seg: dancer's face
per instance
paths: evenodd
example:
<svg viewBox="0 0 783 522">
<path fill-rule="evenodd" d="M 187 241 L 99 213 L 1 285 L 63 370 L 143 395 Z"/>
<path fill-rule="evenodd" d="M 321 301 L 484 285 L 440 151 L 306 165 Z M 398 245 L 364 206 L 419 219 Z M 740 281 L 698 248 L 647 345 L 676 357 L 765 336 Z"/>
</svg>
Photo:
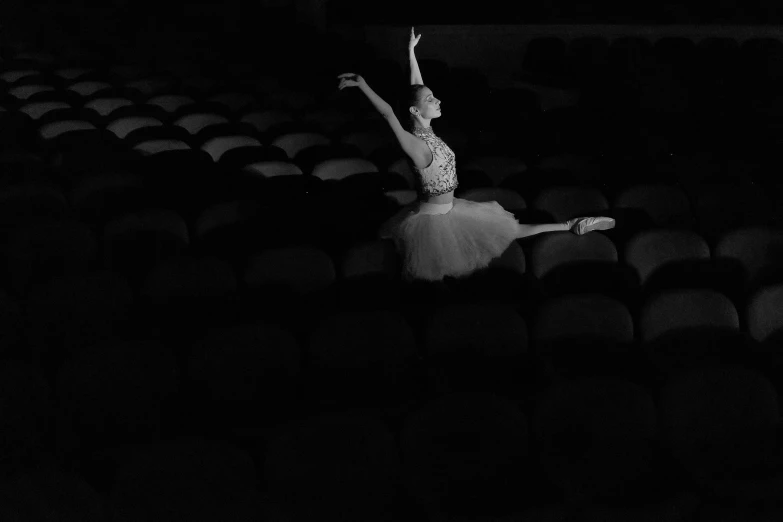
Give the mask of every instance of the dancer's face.
<svg viewBox="0 0 783 522">
<path fill-rule="evenodd" d="M 424 119 L 433 119 L 441 116 L 441 111 L 440 107 L 441 103 L 439 99 L 435 97 L 430 89 L 426 87 L 421 88 L 419 102 L 415 107 L 410 108 L 412 114 L 419 116 Z"/>
</svg>

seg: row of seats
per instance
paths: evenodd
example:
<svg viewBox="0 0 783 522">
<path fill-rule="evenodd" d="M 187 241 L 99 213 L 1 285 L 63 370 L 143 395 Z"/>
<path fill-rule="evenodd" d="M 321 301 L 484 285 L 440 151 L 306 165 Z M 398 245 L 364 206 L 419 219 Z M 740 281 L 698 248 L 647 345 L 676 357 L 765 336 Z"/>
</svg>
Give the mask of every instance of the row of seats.
<svg viewBox="0 0 783 522">
<path fill-rule="evenodd" d="M 44 148 L 42 155 L 58 147 L 57 138 L 72 131 L 94 130 L 92 140 L 112 143 L 112 149 L 129 148 L 146 155 L 172 150 L 202 149 L 216 162 L 231 150 L 229 165 L 242 168 L 238 161 L 288 160 L 297 163 L 307 175 L 319 160 L 354 157 L 372 161 L 377 169 L 395 171 L 405 176 L 412 188 L 412 175 L 389 129 L 378 123 L 364 123 L 337 135 L 330 135 L 307 127 L 307 123 L 271 121 L 286 114 L 276 111 L 248 113 L 248 121 L 237 124 L 228 123 L 219 116 L 199 113 L 186 116 L 187 123 L 193 126 L 189 131 L 179 126 L 163 125 L 154 118 L 142 116 L 119 117 L 108 124 L 109 131 L 94 129 L 93 123 L 57 119 L 38 128 L 42 133 L 46 127 L 47 140 L 38 135 L 38 143 L 24 142 L 30 148 Z M 553 153 L 525 160 L 508 151 L 484 154 L 477 150 L 471 154 L 471 136 L 458 129 L 446 127 L 437 131 L 454 150 L 461 151 L 460 172 L 467 186 L 500 186 L 514 189 L 526 197 L 534 197 L 536 191 L 546 185 L 565 184 L 607 185 L 612 191 L 629 186 L 636 181 L 683 184 L 685 188 L 698 188 L 701 183 L 744 183 L 743 191 L 753 204 L 763 208 L 764 195 L 755 194 L 748 181 L 755 181 L 766 187 L 777 185 L 770 165 L 767 169 L 763 158 L 749 159 L 727 158 L 707 153 L 668 155 L 652 162 L 643 158 L 604 157 L 598 154 Z M 22 128 L 30 135 L 37 124 L 8 116 L 4 123 L 5 131 L 18 141 Z M 250 129 L 249 121 L 255 119 L 267 129 L 267 136 Z M 101 153 L 97 143 L 93 154 Z"/>
<path fill-rule="evenodd" d="M 507 210 L 517 214 L 521 222 L 560 222 L 582 215 L 614 215 L 618 222 L 618 230 L 607 233 L 619 244 L 627 241 L 633 233 L 652 227 L 689 229 L 699 233 L 714 247 L 720 238 L 734 229 L 745 226 L 768 226 L 779 223 L 780 212 L 760 186 L 723 184 L 694 187 L 692 200 L 680 187 L 672 185 L 638 185 L 629 187 L 616 195 L 610 205 L 607 196 L 597 188 L 573 186 L 544 186 L 529 206 L 521 194 L 507 187 L 525 176 L 519 173 L 511 174 L 504 167 L 525 168 L 514 158 L 489 157 L 476 159 L 470 166 L 484 169 L 497 180 L 508 174 L 499 187 L 460 188 L 456 196 L 475 201 L 497 201 Z M 146 206 L 155 195 L 152 185 L 144 192 L 142 170 L 77 178 L 72 185 L 60 188 L 56 179 L 47 176 L 46 169 L 36 157 L 16 157 L 0 163 L 9 178 L 18 169 L 40 168 L 42 178 L 19 186 L 13 183 L 0 193 L 5 205 L 1 221 L 6 224 L 20 224 L 37 212 L 43 216 L 64 215 L 73 209 L 77 216 L 92 223 L 91 215 L 102 196 L 110 198 L 124 207 L 107 207 L 101 224 L 124 208 Z M 361 158 L 338 158 L 318 162 L 312 170 L 313 181 L 342 181 L 347 191 L 349 182 L 366 180 L 366 186 L 357 185 L 356 204 L 364 197 L 383 202 L 384 197 L 394 205 L 406 205 L 415 201 L 413 175 L 404 159 L 389 166 L 391 176 L 381 173 L 373 163 Z M 271 155 L 264 161 L 258 161 L 245 168 L 267 180 L 282 177 L 302 177 L 300 166 Z M 258 194 L 246 194 L 235 199 L 257 200 L 276 196 L 274 188 L 269 184 L 258 186 Z M 142 163 L 149 178 L 152 171 L 159 177 L 156 181 L 163 184 L 166 176 L 180 180 L 151 163 Z M 325 185 L 309 184 L 314 196 L 324 192 Z M 199 163 L 182 162 L 190 168 L 194 180 L 198 172 L 193 170 Z M 197 209 L 196 215 L 201 215 L 218 200 Z M 193 233 L 198 224 L 188 219 L 187 225 Z M 37 203 L 34 208 L 24 209 L 31 202 Z M 227 183 L 233 177 L 224 177 L 222 183 Z M 162 166 L 169 167 L 173 162 L 163 162 Z M 220 145 L 220 139 L 216 139 L 211 145 Z"/>
<path fill-rule="evenodd" d="M 119 76 L 120 72 L 110 74 L 92 73 L 97 77 L 93 80 L 79 81 L 79 76 L 74 77 L 72 87 L 86 95 L 94 95 L 97 89 L 106 88 L 110 85 L 116 96 L 121 94 L 132 99 L 144 97 L 148 98 L 158 90 L 175 90 L 177 95 L 185 99 L 194 97 L 198 87 L 190 84 L 201 82 L 202 78 L 194 78 L 188 79 L 191 83 L 183 83 L 169 73 L 161 75 L 149 72 L 140 79 L 130 80 Z M 487 93 L 497 103 L 505 107 L 518 118 L 517 111 L 524 106 L 524 113 L 535 112 L 537 106 L 539 111 L 545 105 L 541 91 L 533 92 L 527 89 L 512 89 L 508 90 L 495 90 Z M 31 83 L 31 85 L 20 85 L 11 90 L 21 96 L 25 96 L 42 88 L 35 85 L 43 81 L 55 81 L 39 74 L 33 74 L 37 70 L 21 67 L 12 67 L 6 73 L 8 79 L 16 83 Z M 264 96 L 264 103 L 275 104 L 283 98 L 285 104 L 298 106 L 301 111 L 313 107 L 317 97 L 303 92 L 284 95 L 278 92 L 271 96 Z M 224 92 L 217 94 L 218 102 L 235 109 L 252 102 L 252 98 L 248 94 Z M 487 90 L 486 79 L 478 75 L 475 79 L 459 78 L 457 83 L 461 85 L 467 81 L 475 91 L 483 81 L 483 90 Z M 65 69 L 50 73 L 50 77 L 59 78 L 58 74 L 76 75 L 81 74 L 89 78 L 89 72 L 85 69 Z M 430 65 L 433 69 L 432 80 L 436 85 L 440 81 L 438 71 L 449 70 L 447 64 L 434 65 L 438 61 L 431 61 Z M 319 93 L 322 97 L 326 91 L 331 92 L 333 85 L 319 84 Z M 66 90 L 59 98 L 72 99 L 76 95 L 74 91 Z M 51 91 L 44 91 L 32 94 L 33 98 L 37 96 L 52 96 Z M 459 104 L 455 104 L 452 111 L 455 115 L 464 112 Z M 207 88 L 211 94 L 206 98 L 213 98 L 216 93 L 213 85 Z M 372 109 L 366 102 L 362 107 L 372 113 Z M 446 82 L 441 88 L 449 89 L 452 82 Z M 167 104 L 177 104 L 181 101 L 167 100 Z M 358 97 L 356 105 L 366 100 Z M 9 95 L 12 101 L 18 99 Z M 514 131 L 510 125 L 509 130 Z"/>
<path fill-rule="evenodd" d="M 176 328 L 185 327 L 176 320 L 182 309 L 159 310 L 169 299 L 206 299 L 214 315 L 205 321 L 239 320 L 231 315 L 250 297 L 264 310 L 273 306 L 277 298 L 289 299 L 292 306 L 315 306 L 314 314 L 340 303 L 342 289 L 379 275 L 389 282 L 397 280 L 400 266 L 391 244 L 381 241 L 353 246 L 338 261 L 316 246 L 269 248 L 233 263 L 222 252 L 188 252 L 186 238 L 175 220 L 165 223 L 161 213 L 159 226 L 141 216 L 112 224 L 113 238 L 107 242 L 102 262 L 96 262 L 96 245 L 88 230 L 61 223 L 26 227 L 13 234 L 7 249 L 7 309 L 19 309 L 13 302 L 52 298 L 59 308 L 95 296 L 99 301 L 78 313 L 93 314 L 108 326 L 105 314 L 129 305 L 134 294 L 160 304 L 154 308 L 158 320 L 171 320 Z M 548 235 L 534 243 L 530 272 L 541 284 L 520 293 L 515 285 L 505 299 L 531 319 L 555 299 L 578 300 L 577 296 L 595 292 L 603 296 L 573 308 L 565 325 L 557 323 L 561 310 L 550 313 L 553 332 L 595 333 L 600 324 L 622 333 L 614 340 L 629 341 L 637 337 L 647 341 L 664 331 L 684 326 L 699 326 L 695 321 L 719 318 L 715 326 L 748 332 L 760 342 L 783 326 L 779 312 L 779 293 L 767 294 L 783 279 L 779 261 L 781 237 L 762 230 L 744 230 L 725 242 L 725 258 L 711 258 L 704 242 L 694 235 L 675 231 L 656 231 L 639 235 L 628 250 L 627 265 L 618 263 L 614 249 L 608 254 L 601 248 L 612 244 L 599 233 L 579 238 L 568 233 Z M 519 277 L 525 270 L 525 256 L 521 253 L 503 258 L 496 264 Z M 377 292 L 372 301 L 395 308 L 395 302 L 381 303 L 401 290 L 396 286 L 366 287 Z M 87 317 L 78 320 L 64 316 L 75 338 Z M 49 336 L 56 330 L 52 324 L 36 330 Z M 309 321 L 300 309 L 299 328 L 306 328 Z M 226 243 L 248 237 L 238 234 L 226 239 Z M 346 293 L 347 306 L 359 305 Z M 516 285 L 517 281 L 508 274 L 505 283 Z M 586 331 L 570 330 L 580 324 Z M 281 312 L 292 311 L 278 303 Z M 768 324 L 760 327 L 761 315 Z M 219 314 L 215 306 L 226 306 Z M 252 307 L 240 317 L 256 310 Z"/>
<path fill-rule="evenodd" d="M 704 229 L 721 220 L 716 210 L 733 207 L 732 215 L 741 215 L 744 225 L 767 224 L 773 221 L 781 196 L 775 180 L 761 174 L 758 181 L 747 179 L 751 172 L 748 165 L 737 164 L 733 178 L 723 176 L 714 170 L 714 162 L 703 162 L 696 158 L 679 158 L 680 166 L 671 161 L 667 167 L 683 174 L 678 182 L 675 175 L 655 181 L 637 173 L 626 172 L 622 181 L 606 182 L 620 176 L 594 158 L 569 155 L 548 156 L 529 166 L 521 159 L 510 156 L 489 155 L 470 158 L 460 165 L 458 195 L 475 200 L 495 200 L 511 212 L 529 209 L 547 213 L 551 219 L 562 221 L 583 214 L 635 209 L 645 212 L 656 226 L 693 226 L 697 224 Z M 280 135 L 270 146 L 255 145 L 250 138 L 217 132 L 206 139 L 198 153 L 188 155 L 171 140 L 142 141 L 135 147 L 155 149 L 146 155 L 176 150 L 191 168 L 197 168 L 202 155 L 210 159 L 201 166 L 203 171 L 214 170 L 213 162 L 229 170 L 245 170 L 270 178 L 285 175 L 299 176 L 305 174 L 322 180 L 343 180 L 355 175 L 368 174 L 367 178 L 382 179 L 380 186 L 389 197 L 401 204 L 410 203 L 414 197 L 415 178 L 408 162 L 399 150 L 388 149 L 390 154 L 373 162 L 360 152 L 380 152 L 389 141 L 388 136 L 362 132 L 346 135 L 339 144 L 331 143 L 326 136 L 310 133 L 292 133 Z M 50 144 L 50 155 L 65 154 L 64 162 L 75 155 L 62 147 L 81 144 L 82 164 L 89 159 L 116 154 L 124 161 L 129 154 L 118 155 L 125 147 L 104 133 L 83 130 Z M 45 176 L 44 154 L 16 154 L 12 152 L 0 158 L 0 168 L 7 171 L 24 168 L 39 169 Z M 123 171 L 146 171 L 154 161 L 141 162 L 128 160 Z M 77 184 L 91 177 L 75 171 Z M 67 171 L 69 165 L 59 165 Z"/>
<path fill-rule="evenodd" d="M 333 91 L 331 84 L 320 86 L 319 98 L 304 92 L 284 94 L 280 93 L 254 95 L 247 92 L 230 92 L 232 89 L 214 89 L 214 84 L 205 97 L 196 93 L 197 86 L 183 83 L 169 73 L 159 74 L 148 72 L 140 79 L 129 81 L 125 78 L 113 78 L 108 74 L 93 73 L 98 78 L 80 81 L 80 77 L 89 77 L 90 72 L 85 69 L 67 69 L 50 73 L 54 77 L 59 78 L 58 74 L 81 75 L 69 80 L 72 84 L 69 89 L 56 89 L 51 85 L 45 86 L 40 84 L 55 81 L 36 73 L 37 69 L 12 67 L 5 73 L 12 86 L 7 103 L 17 104 L 22 101 L 38 99 L 52 103 L 68 103 L 72 106 L 81 106 L 80 96 L 97 97 L 103 89 L 105 95 L 111 94 L 111 98 L 100 95 L 102 99 L 90 101 L 91 111 L 98 110 L 104 113 L 119 106 L 132 102 L 143 105 L 147 116 L 166 119 L 174 116 L 162 109 L 170 111 L 195 98 L 209 100 L 225 111 L 234 111 L 257 104 L 260 97 L 267 106 L 277 106 L 279 102 L 290 107 L 296 106 L 302 117 L 318 120 L 323 129 L 327 131 L 345 122 L 345 117 L 353 117 L 352 111 L 339 113 L 333 110 L 326 114 L 310 114 L 317 106 L 318 99 Z M 544 93 L 523 88 L 494 90 L 486 92 L 490 99 L 506 108 L 512 119 L 539 112 L 547 105 Z M 466 126 L 470 111 L 455 103 L 449 111 L 454 115 L 454 121 L 461 121 Z M 361 97 L 357 97 L 354 104 L 341 104 L 346 107 L 361 108 L 360 112 L 373 114 L 375 110 Z M 439 88 L 450 89 L 448 82 L 441 86 L 437 71 L 443 67 L 433 66 L 432 82 Z M 519 132 L 513 126 L 506 123 L 507 132 Z M 531 124 L 541 128 L 541 122 L 530 121 Z M 334 96 L 326 96 L 332 101 L 338 101 Z M 459 84 L 465 83 L 465 79 L 460 77 Z M 144 104 L 145 99 L 153 102 Z M 257 91 L 257 86 L 249 91 Z"/>
<path fill-rule="evenodd" d="M 335 107 L 313 108 L 295 118 L 290 111 L 266 108 L 233 110 L 229 104 L 242 104 L 248 94 L 225 92 L 197 102 L 187 95 L 169 94 L 141 98 L 135 103 L 127 93 L 99 91 L 95 96 L 83 101 L 72 100 L 70 96 L 48 91 L 33 95 L 18 104 L 5 103 L 6 109 L 26 114 L 32 122 L 22 118 L 18 123 L 35 129 L 44 138 L 52 138 L 69 129 L 94 128 L 106 129 L 132 147 L 153 139 L 171 141 L 170 147 L 198 147 L 218 132 L 224 135 L 241 135 L 250 143 L 272 144 L 283 133 L 296 131 L 307 134 L 310 145 L 332 142 L 358 146 L 360 152 L 367 158 L 379 149 L 390 148 L 395 144 L 387 126 L 376 112 L 367 113 Z M 471 134 L 456 128 L 442 128 L 438 129 L 461 155 L 480 145 Z M 288 150 L 292 145 L 285 147 L 291 159 L 301 148 Z M 147 154 L 156 150 L 142 148 Z"/>
<path fill-rule="evenodd" d="M 17 107 L 24 117 L 9 107 L 6 116 L 17 115 L 6 125 L 17 125 L 27 135 L 49 140 L 70 130 L 89 129 L 105 129 L 125 145 L 146 154 L 163 151 L 205 147 L 211 140 L 232 138 L 234 147 L 275 146 L 284 150 L 291 160 L 308 147 L 333 145 L 334 149 L 322 153 L 342 156 L 359 155 L 377 162 L 389 163 L 400 154 L 389 128 L 378 117 L 336 107 L 326 107 L 296 118 L 290 111 L 260 108 L 232 114 L 227 106 L 233 97 L 242 98 L 242 93 L 223 92 L 207 101 L 190 103 L 174 108 L 185 96 L 172 94 L 152 97 L 136 105 L 127 98 L 97 97 L 81 108 L 62 101 L 34 101 Z M 468 132 L 447 122 L 438 126 L 438 132 L 463 159 L 466 168 L 471 171 L 473 158 L 487 155 L 485 151 L 493 140 L 521 146 L 520 150 L 495 148 L 494 155 L 524 157 L 526 163 L 542 162 L 545 157 L 558 156 L 558 141 L 577 142 L 586 131 L 574 131 L 584 127 L 589 115 L 575 112 L 564 119 L 560 113 L 555 119 L 574 136 L 566 137 L 552 127 L 554 122 L 540 122 L 555 133 L 542 141 L 530 140 L 510 128 L 508 132 Z M 600 148 L 583 152 L 582 156 L 601 156 L 607 153 L 613 157 L 627 154 L 657 157 L 661 176 L 698 178 L 708 176 L 741 177 L 748 168 L 767 159 L 761 149 L 758 156 L 722 165 L 729 158 L 699 159 L 693 153 L 702 148 L 676 150 L 678 138 L 654 131 L 648 142 L 622 148 L 615 144 L 612 151 L 599 147 L 595 133 L 589 141 Z M 227 146 L 210 144 L 216 151 L 209 151 L 213 159 L 218 159 Z M 627 165 L 640 171 L 652 170 L 640 156 L 638 166 Z M 607 127 L 602 139 L 608 143 L 616 132 Z M 771 148 L 775 138 L 769 135 L 766 140 Z M 593 176 L 601 178 L 602 172 L 594 172 Z M 681 172 L 667 172 L 677 167 Z M 756 132 L 772 133 L 759 128 Z M 745 155 L 741 147 L 736 152 Z"/>
<path fill-rule="evenodd" d="M 96 223 L 102 224 L 128 207 L 141 208 L 158 197 L 155 187 L 182 179 L 166 169 L 175 168 L 177 159 L 190 170 L 192 188 L 199 176 L 210 176 L 214 183 L 227 185 L 234 180 L 258 178 L 253 192 L 235 195 L 235 199 L 259 200 L 305 196 L 304 190 L 289 194 L 271 181 L 300 181 L 313 198 L 328 193 L 329 182 L 340 182 L 343 191 L 355 184 L 351 192 L 357 206 L 364 199 L 379 203 L 381 213 L 391 212 L 385 204 L 403 206 L 416 201 L 414 175 L 405 159 L 401 157 L 384 169 L 362 157 L 332 157 L 330 145 L 314 145 L 297 154 L 300 164 L 288 160 L 285 152 L 274 147 L 247 147 L 231 136 L 212 138 L 196 156 L 182 151 L 154 154 L 152 159 L 136 164 L 119 164 L 114 149 L 107 150 L 108 162 L 125 174 L 97 172 L 89 175 L 77 175 L 70 185 L 62 186 L 40 159 L 33 156 L 9 155 L 0 160 L 0 168 L 12 183 L 0 193 L 7 209 L 0 220 L 4 223 L 21 223 L 34 212 L 23 208 L 35 200 L 40 213 L 62 215 L 71 209 L 83 220 L 93 223 L 95 213 L 104 214 Z M 691 185 L 647 184 L 632 185 L 615 193 L 590 186 L 571 185 L 577 176 L 561 175 L 564 186 L 550 186 L 563 171 L 541 168 L 564 158 L 547 158 L 530 171 L 518 158 L 487 156 L 465 162 L 456 196 L 475 201 L 497 201 L 507 210 L 516 214 L 520 222 L 561 222 L 581 215 L 613 215 L 617 221 L 617 229 L 608 234 L 618 244 L 625 243 L 635 232 L 652 227 L 688 229 L 700 233 L 713 247 L 723 235 L 743 226 L 780 226 L 781 216 L 780 195 L 759 184 L 734 182 Z M 97 160 L 101 155 L 99 141 L 86 141 L 86 134 L 77 134 L 82 143 L 73 147 Z M 20 187 L 14 186 L 13 172 L 32 169 L 38 171 L 42 177 Z M 213 205 L 230 202 L 208 199 L 187 218 L 190 230 L 196 229 L 195 219 Z M 123 207 L 99 205 L 101 196 L 110 198 Z M 215 171 L 209 153 L 215 155 L 225 170 Z M 88 164 L 83 157 L 75 157 L 76 165 Z M 80 155 L 71 149 L 64 160 Z M 160 195 L 159 205 L 168 206 L 168 202 Z M 293 139 L 300 135 L 284 135 L 281 140 Z M 532 202 L 519 193 L 532 194 Z M 145 180 L 156 182 L 143 189 Z M 309 165 L 306 177 L 302 164 Z M 44 209 L 55 207 L 60 210 L 49 212 Z"/>
<path fill-rule="evenodd" d="M 374 240 L 382 220 L 397 210 L 384 206 L 381 191 L 357 193 L 357 200 L 375 193 L 374 208 L 342 208 L 342 201 L 349 205 L 356 202 L 334 193 L 324 193 L 323 206 L 309 207 L 296 218 L 283 223 L 274 221 L 274 211 L 264 210 L 257 201 L 235 199 L 223 202 L 197 201 L 192 214 L 173 210 L 166 198 L 179 192 L 175 182 L 171 193 L 151 194 L 145 190 L 142 180 L 132 175 L 113 175 L 88 179 L 78 184 L 67 196 L 51 184 L 10 187 L 3 192 L 3 224 L 18 228 L 9 238 L 6 257 L 28 258 L 32 232 L 60 229 L 58 240 L 45 243 L 37 241 L 39 253 L 47 249 L 60 255 L 66 250 L 87 254 L 89 259 L 102 258 L 111 266 L 112 258 L 122 260 L 124 255 L 109 256 L 118 244 L 154 238 L 157 243 L 167 245 L 167 255 L 188 249 L 238 260 L 277 245 L 279 241 L 290 243 L 312 243 L 323 247 L 342 235 L 341 248 L 327 252 L 341 255 L 352 241 Z M 606 205 L 574 207 L 576 203 L 590 202 L 589 196 L 601 193 L 593 189 L 554 188 L 545 190 L 538 202 L 549 201 L 552 205 L 537 207 L 553 219 L 564 220 L 582 214 L 615 214 L 620 224 L 618 236 L 608 233 L 582 238 L 567 235 L 539 237 L 535 242 L 525 242 L 526 254 L 514 257 L 512 269 L 525 272 L 526 258 L 532 274 L 542 280 L 557 268 L 572 262 L 599 261 L 616 265 L 620 260 L 635 272 L 620 286 L 631 290 L 637 281 L 644 286 L 651 273 L 667 262 L 691 263 L 692 277 L 702 273 L 706 281 L 718 282 L 720 273 L 727 290 L 732 287 L 740 298 L 745 290 L 774 275 L 774 269 L 779 259 L 779 232 L 773 229 L 743 226 L 741 221 L 706 222 L 714 234 L 701 235 L 688 229 L 684 205 L 675 204 L 673 195 L 683 194 L 673 187 L 635 187 L 625 194 L 637 205 L 618 205 L 609 213 Z M 149 269 L 160 254 L 151 257 L 149 249 L 138 246 L 129 253 L 137 271 Z M 463 195 L 476 200 L 497 200 L 508 209 L 519 213 L 518 197 L 514 201 L 483 190 Z M 714 261 L 732 260 L 737 266 L 711 273 Z M 347 219 L 343 229 L 333 230 L 337 214 Z M 53 218 L 65 222 L 37 226 L 35 220 Z M 194 192 L 194 172 L 190 169 L 190 192 Z M 360 223 L 356 221 L 357 212 L 369 212 Z M 724 210 L 717 204 L 714 216 L 719 217 Z M 69 216 L 80 218 L 86 223 L 73 223 Z M 724 203 L 732 205 L 731 194 L 727 193 Z M 17 290 L 25 286 L 17 274 Z M 337 185 L 337 193 L 351 186 Z M 215 191 L 217 187 L 206 185 L 205 191 Z M 228 180 L 212 179 L 217 185 Z M 394 191 L 390 195 L 399 197 L 402 192 Z M 254 238 L 251 242 L 241 239 L 248 236 Z M 81 248 L 89 243 L 95 248 Z M 140 257 L 149 259 L 139 264 Z"/>
<path fill-rule="evenodd" d="M 779 195 L 771 194 L 759 184 L 745 183 L 727 183 L 693 184 L 688 187 L 657 183 L 619 187 L 615 194 L 593 187 L 568 184 L 568 176 L 564 176 L 565 184 L 557 186 L 557 173 L 547 176 L 548 171 L 536 169 L 504 180 L 499 187 L 485 186 L 466 189 L 455 194 L 459 197 L 480 201 L 496 200 L 506 209 L 521 215 L 543 213 L 536 221 L 552 220 L 559 222 L 583 215 L 613 215 L 617 220 L 618 230 L 610 233 L 610 237 L 627 240 L 629 234 L 651 226 L 692 229 L 703 235 L 712 243 L 722 235 L 737 227 L 771 225 L 779 221 Z M 544 180 L 527 182 L 525 193 L 534 195 L 530 204 L 513 188 L 520 187 L 529 176 L 542 176 Z M 476 160 L 475 165 L 492 162 L 499 163 L 505 158 L 481 158 Z M 502 176 L 503 170 L 486 170 L 489 176 Z"/>
<path fill-rule="evenodd" d="M 267 252 L 252 259 L 243 277 L 238 277 L 227 262 L 181 256 L 158 263 L 135 289 L 120 271 L 104 270 L 72 273 L 34 284 L 22 299 L 3 293 L 3 355 L 24 358 L 24 346 L 40 356 L 60 358 L 64 354 L 75 355 L 91 349 L 93 345 L 128 333 L 128 326 L 143 330 L 154 324 L 180 335 L 181 319 L 206 321 L 210 327 L 222 325 L 232 313 L 243 319 L 262 310 L 271 313 L 269 320 L 277 318 L 272 309 L 276 306 L 302 306 L 301 314 L 297 319 L 298 337 L 325 322 L 336 328 L 335 307 L 341 306 L 340 295 L 363 281 L 391 297 L 392 289 L 369 278 L 329 282 L 326 262 L 296 260 L 294 249 Z M 452 304 L 428 311 L 423 324 L 414 324 L 424 335 L 419 353 L 469 355 L 484 342 L 480 354 L 520 354 L 528 351 L 528 344 L 544 354 L 549 342 L 562 338 L 571 343 L 584 338 L 622 346 L 639 341 L 649 343 L 684 329 L 715 328 L 727 335 L 741 332 L 756 341 L 780 341 L 783 330 L 783 290 L 780 283 L 757 288 L 742 309 L 717 290 L 705 288 L 670 288 L 646 297 L 638 312 L 607 295 L 578 293 L 539 300 L 527 320 L 517 312 L 519 301 L 531 298 L 530 294 L 517 296 L 518 303 L 504 303 L 499 311 L 495 305 L 470 303 Z M 382 337 L 393 334 L 392 324 L 381 322 L 365 323 L 367 335 Z M 285 273 L 286 264 L 296 263 L 315 272 L 309 279 L 295 278 L 292 269 Z M 286 286 L 290 303 L 274 302 L 280 285 Z M 393 301 L 386 302 L 384 313 L 397 310 L 402 305 Z M 310 317 L 304 310 L 313 305 L 320 316 Z M 198 311 L 197 315 L 180 318 L 184 310 Z M 206 330 L 204 325 L 190 327 L 198 332 Z M 217 315 L 204 317 L 205 310 Z M 252 310 L 242 311 L 241 306 L 250 306 Z"/>
<path fill-rule="evenodd" d="M 128 148 L 145 155 L 174 150 L 200 149 L 206 151 L 215 162 L 220 162 L 227 152 L 238 149 L 227 156 L 225 163 L 240 168 L 261 161 L 289 161 L 297 164 L 306 174 L 310 174 L 318 161 L 339 158 L 359 158 L 376 163 L 374 167 L 364 164 L 364 170 L 348 168 L 352 173 L 385 170 L 397 172 L 408 178 L 409 187 L 413 186 L 412 174 L 388 128 L 377 123 L 358 124 L 337 135 L 329 135 L 295 122 L 273 123 L 268 121 L 284 114 L 274 111 L 248 113 L 246 121 L 234 125 L 218 115 L 199 112 L 184 116 L 177 125 L 165 125 L 152 116 L 126 115 L 107 123 L 106 132 L 88 119 L 72 120 L 61 114 L 48 123 L 39 121 L 34 124 L 17 118 L 5 124 L 26 127 L 29 135 L 37 125 L 42 148 L 50 150 L 57 147 L 53 139 L 72 131 L 97 130 L 94 140 L 115 141 L 115 148 Z M 703 182 L 743 182 L 755 180 L 767 186 L 776 184 L 775 179 L 756 161 L 730 160 L 696 154 L 669 156 L 650 165 L 642 158 L 613 166 L 611 158 L 570 154 L 550 154 L 527 161 L 507 152 L 491 154 L 470 154 L 470 136 L 462 131 L 446 127 L 438 132 L 455 150 L 468 152 L 459 163 L 465 186 L 480 184 L 512 188 L 529 198 L 545 184 L 571 184 L 608 185 L 613 189 L 621 188 L 633 182 L 625 171 L 631 168 L 640 180 L 693 185 Z M 744 192 L 756 206 L 763 209 L 765 196 L 752 193 L 757 189 L 745 183 Z M 251 128 L 251 119 L 254 126 L 266 126 L 266 134 Z M 509 179 L 512 175 L 528 172 L 526 176 Z"/>
<path fill-rule="evenodd" d="M 88 103 L 87 107 L 103 115 L 118 107 L 134 104 L 152 105 L 148 110 L 158 108 L 160 115 L 165 111 L 172 114 L 179 108 L 196 102 L 210 104 L 224 114 L 233 115 L 242 110 L 258 108 L 262 101 L 265 106 L 277 109 L 285 108 L 298 113 L 315 105 L 326 93 L 318 91 L 319 96 L 302 89 L 289 91 L 280 89 L 274 78 L 267 76 L 255 79 L 252 83 L 218 83 L 214 79 L 201 75 L 178 76 L 175 72 L 154 70 L 135 67 L 113 67 L 109 69 L 90 67 L 72 67 L 53 69 L 32 59 L 17 61 L 4 61 L 0 67 L 3 89 L 3 103 L 16 107 L 35 101 L 55 101 L 81 107 Z M 114 105 L 106 101 L 101 98 L 114 99 Z M 333 94 L 331 87 L 327 92 Z"/>
</svg>

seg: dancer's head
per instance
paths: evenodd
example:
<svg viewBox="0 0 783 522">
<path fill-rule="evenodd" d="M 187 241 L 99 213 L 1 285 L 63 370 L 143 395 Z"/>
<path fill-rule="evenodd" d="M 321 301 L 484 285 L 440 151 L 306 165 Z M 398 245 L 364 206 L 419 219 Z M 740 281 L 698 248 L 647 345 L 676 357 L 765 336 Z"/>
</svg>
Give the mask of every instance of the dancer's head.
<svg viewBox="0 0 783 522">
<path fill-rule="evenodd" d="M 407 99 L 404 104 L 408 108 L 411 127 L 418 126 L 428 126 L 431 119 L 440 117 L 441 113 L 440 108 L 441 101 L 435 97 L 429 88 L 421 84 L 415 84 L 410 86 Z"/>
</svg>

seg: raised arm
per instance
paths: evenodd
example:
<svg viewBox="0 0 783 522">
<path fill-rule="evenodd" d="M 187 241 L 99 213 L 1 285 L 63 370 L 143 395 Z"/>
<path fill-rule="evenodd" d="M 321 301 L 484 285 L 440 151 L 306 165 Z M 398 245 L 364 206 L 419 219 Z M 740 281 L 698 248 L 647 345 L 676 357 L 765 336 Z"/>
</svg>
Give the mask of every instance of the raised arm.
<svg viewBox="0 0 783 522">
<path fill-rule="evenodd" d="M 338 76 L 341 79 L 338 88 L 341 90 L 346 87 L 358 87 L 367 97 L 378 111 L 386 118 L 390 116 L 394 116 L 394 112 L 391 106 L 372 90 L 363 78 L 359 75 L 351 73 L 345 73 Z"/>
<path fill-rule="evenodd" d="M 413 27 L 412 26 L 409 47 L 409 54 L 411 75 L 410 75 L 411 85 L 419 84 L 423 85 L 423 81 L 415 55 L 414 49 L 421 36 L 415 36 Z"/>
<path fill-rule="evenodd" d="M 403 150 L 411 159 L 417 165 L 422 165 L 422 168 L 431 163 L 431 153 L 429 147 L 424 141 L 403 129 L 396 116 L 391 106 L 376 94 L 367 84 L 361 76 L 351 73 L 346 73 L 338 76 L 340 83 L 338 87 L 341 90 L 346 87 L 358 87 L 367 97 L 381 114 L 387 121 L 399 142 Z"/>
</svg>

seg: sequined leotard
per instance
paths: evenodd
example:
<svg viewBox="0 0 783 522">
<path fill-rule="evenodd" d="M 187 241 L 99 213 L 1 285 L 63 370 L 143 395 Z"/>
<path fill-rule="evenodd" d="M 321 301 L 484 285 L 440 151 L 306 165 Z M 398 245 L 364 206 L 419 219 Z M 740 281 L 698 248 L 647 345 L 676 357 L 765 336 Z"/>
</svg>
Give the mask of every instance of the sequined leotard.
<svg viewBox="0 0 783 522">
<path fill-rule="evenodd" d="M 412 133 L 426 142 L 432 152 L 433 159 L 429 166 L 419 169 L 411 163 L 412 169 L 416 177 L 416 192 L 425 198 L 449 193 L 458 187 L 458 182 L 456 174 L 455 154 L 441 139 L 434 134 L 431 128 L 426 128 L 415 127 Z"/>
</svg>

